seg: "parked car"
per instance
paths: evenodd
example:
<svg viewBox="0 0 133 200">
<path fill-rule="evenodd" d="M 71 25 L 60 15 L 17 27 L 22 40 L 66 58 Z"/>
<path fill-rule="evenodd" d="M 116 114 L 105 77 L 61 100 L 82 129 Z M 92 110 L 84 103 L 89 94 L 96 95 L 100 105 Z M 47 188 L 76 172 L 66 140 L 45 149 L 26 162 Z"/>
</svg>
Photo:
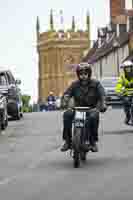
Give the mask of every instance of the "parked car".
<svg viewBox="0 0 133 200">
<path fill-rule="evenodd" d="M 105 89 L 106 95 L 106 99 L 107 105 L 121 105 L 122 102 L 120 97 L 119 97 L 115 91 L 115 87 L 117 83 L 118 77 L 103 77 L 100 81 L 101 83 Z"/>
<path fill-rule="evenodd" d="M 0 131 L 1 129 L 4 130 L 8 125 L 8 121 L 7 106 L 7 98 L 1 94 L 0 95 Z"/>
<path fill-rule="evenodd" d="M 17 86 L 22 82 L 19 80 L 15 80 L 14 76 L 13 75 L 10 70 L 0 70 L 0 93 L 4 95 L 7 99 L 7 111 L 8 115 L 18 120 L 23 116 L 22 110 L 21 89 Z"/>
</svg>

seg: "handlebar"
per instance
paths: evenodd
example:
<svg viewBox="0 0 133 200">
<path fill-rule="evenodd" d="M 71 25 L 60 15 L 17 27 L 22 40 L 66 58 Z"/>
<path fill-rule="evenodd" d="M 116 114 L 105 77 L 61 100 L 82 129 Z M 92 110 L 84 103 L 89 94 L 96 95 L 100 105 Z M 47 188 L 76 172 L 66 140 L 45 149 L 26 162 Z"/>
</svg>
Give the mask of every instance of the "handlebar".
<svg viewBox="0 0 133 200">
<path fill-rule="evenodd" d="M 97 111 L 99 110 L 95 107 L 74 107 L 71 109 L 79 111 L 92 111 L 90 110 L 94 111 L 92 110 Z"/>
</svg>

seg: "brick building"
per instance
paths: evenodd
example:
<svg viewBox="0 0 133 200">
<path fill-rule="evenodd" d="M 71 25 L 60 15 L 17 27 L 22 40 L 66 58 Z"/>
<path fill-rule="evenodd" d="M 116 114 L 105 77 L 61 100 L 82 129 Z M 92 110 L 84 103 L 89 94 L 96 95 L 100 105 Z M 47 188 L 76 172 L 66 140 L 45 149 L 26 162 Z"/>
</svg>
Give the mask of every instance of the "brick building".
<svg viewBox="0 0 133 200">
<path fill-rule="evenodd" d="M 132 20 L 133 12 L 133 0 L 110 0 L 110 18 L 112 23 L 117 24 L 126 24 L 127 16 L 129 16 L 130 20 Z"/>
</svg>

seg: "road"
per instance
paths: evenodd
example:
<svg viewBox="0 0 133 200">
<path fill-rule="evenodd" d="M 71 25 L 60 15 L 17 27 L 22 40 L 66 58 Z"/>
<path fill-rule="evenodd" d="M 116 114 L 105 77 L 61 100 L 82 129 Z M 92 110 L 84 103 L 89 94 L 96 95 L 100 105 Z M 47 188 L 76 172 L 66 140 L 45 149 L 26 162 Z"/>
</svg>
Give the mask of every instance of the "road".
<svg viewBox="0 0 133 200">
<path fill-rule="evenodd" d="M 119 200 L 128 200 L 132 199 L 133 192 L 132 188 L 133 182 L 133 177 L 132 173 L 133 169 L 133 127 L 124 125 L 123 123 L 124 117 L 122 110 L 118 109 L 110 109 L 103 115 L 101 115 L 101 121 L 99 131 L 100 138 L 99 145 L 99 153 L 88 153 L 86 164 L 81 164 L 80 169 L 74 169 L 72 163 L 72 159 L 70 156 L 69 152 L 64 153 L 60 152 L 60 147 L 62 143 L 61 133 L 62 127 L 61 123 L 62 121 L 62 113 L 58 112 L 34 113 L 25 114 L 23 119 L 19 121 L 10 121 L 7 129 L 0 137 L 0 195 L 2 200 L 7 200 L 11 199 L 16 200 L 61 200 L 59 199 L 68 200 L 74 199 L 79 200 L 97 199 L 108 200 L 116 199 Z"/>
</svg>

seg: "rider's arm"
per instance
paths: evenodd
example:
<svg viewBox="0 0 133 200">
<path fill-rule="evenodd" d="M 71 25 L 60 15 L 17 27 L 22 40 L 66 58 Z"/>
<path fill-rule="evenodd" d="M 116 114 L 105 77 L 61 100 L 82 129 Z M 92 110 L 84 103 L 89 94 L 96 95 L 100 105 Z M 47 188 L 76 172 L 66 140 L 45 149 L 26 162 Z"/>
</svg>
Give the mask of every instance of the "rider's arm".
<svg viewBox="0 0 133 200">
<path fill-rule="evenodd" d="M 74 84 L 73 82 L 66 90 L 63 95 L 61 99 L 61 106 L 62 108 L 66 108 L 68 105 L 71 98 L 72 96 L 73 98 L 73 94 Z"/>
<path fill-rule="evenodd" d="M 106 96 L 104 88 L 100 82 L 98 82 L 97 88 L 98 96 L 98 100 L 97 107 L 101 112 L 105 112 L 107 108 L 106 103 Z"/>
<path fill-rule="evenodd" d="M 115 92 L 118 94 L 121 94 L 122 91 L 124 86 L 123 83 L 123 76 L 120 76 L 118 80 L 115 88 Z"/>
</svg>

